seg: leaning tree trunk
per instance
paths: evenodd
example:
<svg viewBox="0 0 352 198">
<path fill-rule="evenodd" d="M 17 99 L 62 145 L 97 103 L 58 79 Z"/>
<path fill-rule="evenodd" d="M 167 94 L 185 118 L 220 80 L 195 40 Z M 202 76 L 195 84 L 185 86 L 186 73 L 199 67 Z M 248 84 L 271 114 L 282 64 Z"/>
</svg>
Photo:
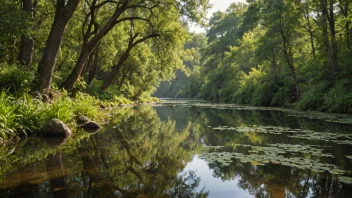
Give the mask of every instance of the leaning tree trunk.
<svg viewBox="0 0 352 198">
<path fill-rule="evenodd" d="M 100 58 L 99 55 L 99 44 L 95 49 L 93 55 L 94 59 L 93 57 L 93 62 L 91 66 L 91 68 L 89 68 L 89 71 L 87 79 L 87 85 L 90 85 L 92 82 L 98 69 L 99 65 Z"/>
<path fill-rule="evenodd" d="M 293 56 L 290 43 L 290 37 L 289 35 L 285 35 L 283 28 L 281 28 L 280 31 L 281 36 L 283 45 L 283 52 L 286 59 L 288 65 L 290 69 L 292 76 L 294 79 L 295 83 L 296 95 L 296 99 L 298 99 L 300 95 L 299 81 L 298 80 L 296 75 L 296 71 L 294 65 Z"/>
<path fill-rule="evenodd" d="M 139 34 L 138 32 L 137 34 L 133 35 L 135 36 L 130 35 L 130 40 L 127 48 L 123 54 L 120 58 L 118 62 L 115 66 L 113 66 L 109 75 L 104 81 L 102 87 L 101 85 L 101 90 L 106 91 L 110 85 L 111 86 L 113 83 L 115 78 L 124 64 L 127 60 L 132 49 L 133 48 L 139 44 L 149 39 L 154 38 L 160 36 L 160 34 L 156 33 L 151 34 L 141 38 L 135 41 L 135 40 Z"/>
<path fill-rule="evenodd" d="M 106 91 L 111 84 L 113 84 L 115 78 L 118 73 L 124 64 L 126 62 L 130 52 L 132 48 L 133 47 L 129 48 L 128 48 L 120 58 L 118 62 L 115 66 L 113 66 L 109 75 L 104 81 L 102 87 L 101 85 L 101 90 Z"/>
<path fill-rule="evenodd" d="M 24 30 L 24 31 L 21 36 L 21 40 L 20 51 L 18 59 L 19 62 L 22 66 L 31 67 L 32 63 L 33 52 L 34 46 L 34 41 L 30 34 L 29 35 L 28 30 Z M 29 19 L 33 19 L 33 16 L 34 10 L 36 6 L 36 2 L 33 2 L 33 0 L 22 0 L 22 10 L 31 18 Z"/>
<path fill-rule="evenodd" d="M 124 1 L 123 5 L 120 7 L 116 7 L 115 11 L 111 17 L 103 27 L 89 40 L 89 38 L 83 43 L 79 57 L 74 68 L 66 80 L 62 83 L 60 87 L 63 88 L 67 90 L 72 90 L 75 84 L 78 80 L 80 76 L 84 66 L 88 58 L 94 49 L 98 44 L 103 37 L 117 24 L 118 24 L 117 20 L 125 10 L 128 3 L 128 1 Z M 90 34 L 90 32 L 87 33 Z"/>
<path fill-rule="evenodd" d="M 37 73 L 33 83 L 34 85 L 34 90 L 37 90 L 45 94 L 47 94 L 50 89 L 52 77 L 53 75 L 56 63 L 57 57 L 58 52 L 61 46 L 65 29 L 69 21 L 77 7 L 80 0 L 69 0 L 66 4 L 66 0 L 57 0 L 54 21 L 51 28 L 49 36 L 46 42 L 45 48 L 40 62 L 38 66 Z"/>
</svg>

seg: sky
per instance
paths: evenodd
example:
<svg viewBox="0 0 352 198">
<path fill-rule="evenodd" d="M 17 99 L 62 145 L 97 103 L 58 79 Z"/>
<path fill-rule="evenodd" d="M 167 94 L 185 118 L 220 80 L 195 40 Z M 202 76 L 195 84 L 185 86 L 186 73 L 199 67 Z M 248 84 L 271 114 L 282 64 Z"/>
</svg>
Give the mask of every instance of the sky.
<svg viewBox="0 0 352 198">
<path fill-rule="evenodd" d="M 214 5 L 213 6 L 208 12 L 208 18 L 215 12 L 220 10 L 221 11 L 225 11 L 231 3 L 236 2 L 245 2 L 245 0 L 209 0 L 210 4 Z M 205 30 L 204 29 L 193 25 L 193 26 L 190 27 L 190 31 L 198 33 L 205 32 Z"/>
</svg>

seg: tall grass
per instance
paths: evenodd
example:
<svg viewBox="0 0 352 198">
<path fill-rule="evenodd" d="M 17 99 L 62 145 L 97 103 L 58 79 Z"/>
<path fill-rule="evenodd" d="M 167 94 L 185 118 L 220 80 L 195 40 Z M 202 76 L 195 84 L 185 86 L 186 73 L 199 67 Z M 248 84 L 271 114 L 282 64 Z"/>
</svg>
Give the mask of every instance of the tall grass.
<svg viewBox="0 0 352 198">
<path fill-rule="evenodd" d="M 58 119 L 66 123 L 74 116 L 74 111 L 75 105 L 71 99 L 71 98 L 66 97 L 62 97 L 54 101 L 50 104 L 45 104 L 42 110 L 41 110 L 43 113 L 43 119 L 48 120 L 54 119 Z"/>
<path fill-rule="evenodd" d="M 23 97 L 16 99 L 13 103 L 16 107 L 16 122 L 20 124 L 19 125 L 17 130 L 20 131 L 27 131 L 32 133 L 33 132 L 39 128 L 37 127 L 43 125 L 43 105 L 44 105 L 40 100 L 34 99 L 28 94 L 27 93 L 22 96 Z"/>
<path fill-rule="evenodd" d="M 75 116 L 84 116 L 88 117 L 92 119 L 100 119 L 98 118 L 102 116 L 102 111 L 98 108 L 100 105 L 99 100 L 93 96 L 88 95 L 86 94 L 78 93 L 75 97 L 73 101 L 75 105 L 73 109 L 73 112 Z"/>
<path fill-rule="evenodd" d="M 19 135 L 16 133 L 19 124 L 16 121 L 16 116 L 17 116 L 15 112 L 16 110 L 16 106 L 10 102 L 14 99 L 13 98 L 5 94 L 5 92 L 1 92 L 0 95 L 0 137 L 3 139 L 7 139 L 11 137 Z"/>
<path fill-rule="evenodd" d="M 59 119 L 73 128 L 75 125 L 75 116 L 86 116 L 92 119 L 99 121 L 103 119 L 103 112 L 99 108 L 99 101 L 94 97 L 79 93 L 75 98 L 70 98 L 66 96 L 61 97 L 55 100 L 50 104 L 41 102 L 40 100 L 34 99 L 28 94 L 24 94 L 20 97 L 17 98 L 7 92 L 0 92 L 0 138 L 6 140 L 20 136 L 26 136 L 32 134 L 37 134 L 42 126 L 48 121 L 52 119 Z"/>
</svg>

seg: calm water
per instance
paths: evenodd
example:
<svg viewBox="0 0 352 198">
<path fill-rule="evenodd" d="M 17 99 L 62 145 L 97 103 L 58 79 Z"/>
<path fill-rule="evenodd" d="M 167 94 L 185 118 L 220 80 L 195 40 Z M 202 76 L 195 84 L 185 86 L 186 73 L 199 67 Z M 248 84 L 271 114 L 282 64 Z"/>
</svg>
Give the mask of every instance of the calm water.
<svg viewBox="0 0 352 198">
<path fill-rule="evenodd" d="M 194 105 L 197 100 L 189 104 L 177 105 L 146 106 L 119 108 L 113 111 L 106 127 L 95 135 L 82 131 L 76 131 L 75 136 L 66 142 L 62 140 L 30 139 L 11 146 L 0 147 L 0 197 L 171 197 L 275 197 L 352 197 L 352 150 L 351 125 L 332 123 L 324 121 L 290 116 L 285 112 L 263 110 L 220 108 Z"/>
</svg>

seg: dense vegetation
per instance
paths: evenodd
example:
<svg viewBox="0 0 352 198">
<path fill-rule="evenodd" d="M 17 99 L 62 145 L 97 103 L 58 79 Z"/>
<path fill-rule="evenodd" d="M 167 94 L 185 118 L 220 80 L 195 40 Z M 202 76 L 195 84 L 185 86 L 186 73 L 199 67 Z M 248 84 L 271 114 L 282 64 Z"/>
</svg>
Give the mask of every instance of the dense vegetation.
<svg viewBox="0 0 352 198">
<path fill-rule="evenodd" d="M 210 19 L 206 35 L 193 35 L 193 40 L 185 46 L 189 53 L 188 60 L 186 60 L 187 72 L 179 72 L 175 80 L 170 83 L 164 82 L 157 92 L 155 96 L 166 97 L 196 97 L 216 101 L 263 106 L 283 106 L 294 107 L 301 110 L 313 110 L 344 113 L 352 113 L 352 53 L 351 0 L 285 0 L 281 1 L 269 0 L 247 0 L 247 3 L 234 3 L 224 12 L 215 12 Z"/>
<path fill-rule="evenodd" d="M 66 122 L 72 120 L 74 116 L 87 114 L 91 117 L 98 117 L 91 112 L 103 104 L 96 99 L 109 100 L 117 104 L 132 101 L 144 102 L 154 100 L 150 95 L 156 88 L 161 80 L 168 80 L 173 78 L 175 70 L 183 67 L 184 44 L 189 39 L 188 22 L 204 24 L 206 11 L 209 7 L 208 0 L 189 1 L 185 0 L 160 0 L 156 1 L 134 0 L 119 0 L 115 1 L 105 0 L 3 0 L 0 7 L 0 139 L 7 139 L 19 135 L 24 135 L 38 130 L 44 122 L 53 118 L 59 118 Z"/>
</svg>

